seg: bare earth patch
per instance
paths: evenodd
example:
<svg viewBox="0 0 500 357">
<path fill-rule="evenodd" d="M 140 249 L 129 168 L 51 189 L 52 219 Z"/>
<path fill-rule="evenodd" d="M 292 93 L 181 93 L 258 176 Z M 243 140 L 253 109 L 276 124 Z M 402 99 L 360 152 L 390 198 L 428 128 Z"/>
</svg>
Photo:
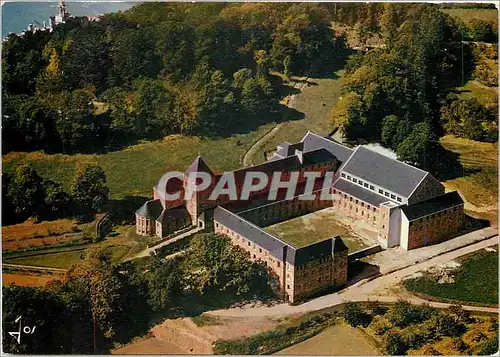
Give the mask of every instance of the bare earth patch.
<svg viewBox="0 0 500 357">
<path fill-rule="evenodd" d="M 2 250 L 14 250 L 23 249 L 45 245 L 48 246 L 81 239 L 81 236 L 73 233 L 77 226 L 76 221 L 69 219 L 61 219 L 53 221 L 46 221 L 35 223 L 34 219 L 29 219 L 23 223 L 2 227 Z"/>
<path fill-rule="evenodd" d="M 49 282 L 58 278 L 54 276 L 32 275 L 18 274 L 2 273 L 2 286 L 6 286 L 10 284 L 14 284 L 20 286 L 25 286 L 38 287 L 45 286 Z"/>
</svg>

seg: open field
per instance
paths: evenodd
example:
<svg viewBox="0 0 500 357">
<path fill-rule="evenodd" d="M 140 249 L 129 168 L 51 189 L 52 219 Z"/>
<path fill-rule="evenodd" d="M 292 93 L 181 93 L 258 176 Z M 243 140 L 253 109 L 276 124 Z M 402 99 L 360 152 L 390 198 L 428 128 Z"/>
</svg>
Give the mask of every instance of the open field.
<svg viewBox="0 0 500 357">
<path fill-rule="evenodd" d="M 68 269 L 73 265 L 82 261 L 85 257 L 85 249 L 80 249 L 68 251 L 60 252 L 27 256 L 16 257 L 3 260 L 10 264 L 29 265 L 45 267 L 64 268 Z M 130 249 L 130 247 L 118 245 L 119 246 L 107 246 L 111 253 L 112 258 L 115 262 L 118 261 L 126 255 Z"/>
<path fill-rule="evenodd" d="M 429 272 L 420 277 L 407 280 L 403 282 L 404 287 L 409 291 L 440 299 L 447 300 L 498 305 L 498 247 L 494 250 L 484 250 L 473 253 L 463 257 L 456 262 L 461 265 L 451 272 L 453 279 L 443 281 L 442 273 L 435 273 Z"/>
<path fill-rule="evenodd" d="M 333 212 L 332 208 L 319 211 L 266 227 L 265 230 L 286 242 L 298 248 L 330 238 L 340 235 L 349 249 L 350 253 L 373 245 L 376 241 L 353 232 L 352 228 L 340 221 L 340 217 Z"/>
<path fill-rule="evenodd" d="M 479 103 L 487 107 L 491 107 L 498 102 L 498 89 L 495 87 L 489 87 L 477 82 L 478 81 L 469 80 L 464 86 L 455 88 L 459 97 L 463 99 L 475 98 Z"/>
<path fill-rule="evenodd" d="M 159 178 L 167 171 L 184 171 L 198 155 L 202 155 L 207 164 L 215 171 L 233 170 L 240 167 L 242 157 L 250 146 L 270 129 L 273 124 L 267 124 L 259 127 L 254 131 L 242 134 L 235 134 L 228 138 L 206 139 L 176 135 L 169 136 L 160 141 L 150 142 L 134 145 L 122 150 L 99 155 L 86 155 L 82 154 L 68 155 L 58 154 L 48 155 L 41 152 L 21 153 L 12 152 L 3 156 L 4 170 L 9 171 L 18 163 L 24 161 L 31 162 L 39 174 L 45 179 L 49 179 L 61 183 L 67 192 L 73 179 L 77 162 L 83 161 L 96 162 L 105 170 L 112 200 L 130 196 L 137 195 L 150 197 L 152 193 L 152 188 Z"/>
<path fill-rule="evenodd" d="M 308 78 L 308 84 L 303 87 L 301 92 L 294 96 L 289 105 L 305 115 L 302 117 L 293 117 L 283 123 L 270 139 L 252 156 L 251 160 L 252 164 L 256 164 L 264 162 L 268 153 L 275 150 L 277 145 L 285 141 L 292 142 L 299 142 L 308 130 L 316 132 L 324 136 L 333 130 L 329 114 L 330 110 L 340 98 L 344 71 L 340 70 L 335 73 L 334 78 Z"/>
<path fill-rule="evenodd" d="M 440 141 L 444 148 L 458 154 L 460 162 L 464 169 L 463 176 L 443 182 L 448 190 L 458 190 L 466 202 L 464 208 L 478 218 L 489 219 L 492 225 L 496 225 L 498 221 L 497 213 L 498 201 L 498 143 L 487 143 L 475 141 L 463 138 L 458 138 L 451 135 L 443 136 Z"/>
<path fill-rule="evenodd" d="M 360 330 L 343 323 L 341 323 L 326 329 L 319 334 L 309 339 L 275 353 L 275 355 L 323 355 L 342 356 L 340 355 L 350 356 L 354 355 L 356 356 L 381 355 L 380 351 L 376 348 L 371 340 Z"/>
<path fill-rule="evenodd" d="M 497 25 L 498 23 L 498 10 L 492 9 L 442 9 L 442 11 L 446 13 L 453 17 L 461 20 L 467 24 L 470 21 L 474 19 L 484 20 L 485 21 Z"/>
<path fill-rule="evenodd" d="M 46 221 L 35 223 L 34 219 L 29 219 L 22 223 L 2 227 L 2 251 L 7 251 L 28 249 L 41 246 L 50 246 L 72 242 L 75 242 L 82 239 L 81 234 L 74 234 L 80 230 L 76 221 L 71 219 L 61 219 L 53 221 Z"/>
<path fill-rule="evenodd" d="M 13 264 L 36 266 L 66 269 L 77 263 L 81 262 L 84 258 L 87 250 L 98 248 L 105 248 L 109 249 L 113 261 L 118 262 L 132 255 L 145 248 L 151 238 L 135 235 L 135 226 L 119 226 L 114 229 L 113 236 L 109 236 L 101 242 L 79 245 L 74 247 L 52 248 L 37 251 L 17 252 L 11 252 L 3 255 L 3 262 Z"/>
<path fill-rule="evenodd" d="M 57 279 L 56 276 L 32 275 L 15 273 L 2 273 L 2 286 L 6 286 L 10 284 L 14 284 L 20 286 L 28 286 L 37 287 L 46 285 L 50 281 Z"/>
</svg>

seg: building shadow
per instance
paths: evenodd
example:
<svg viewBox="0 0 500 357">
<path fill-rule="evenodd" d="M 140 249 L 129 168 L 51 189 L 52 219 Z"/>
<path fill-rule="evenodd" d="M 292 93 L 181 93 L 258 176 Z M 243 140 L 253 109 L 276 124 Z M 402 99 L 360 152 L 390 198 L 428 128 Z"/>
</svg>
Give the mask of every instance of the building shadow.
<svg viewBox="0 0 500 357">
<path fill-rule="evenodd" d="M 380 275 L 380 267 L 376 265 L 365 262 L 358 260 L 349 263 L 348 271 L 347 286 L 348 287 L 353 285 L 364 279 L 370 278 L 372 277 L 376 277 Z"/>
</svg>

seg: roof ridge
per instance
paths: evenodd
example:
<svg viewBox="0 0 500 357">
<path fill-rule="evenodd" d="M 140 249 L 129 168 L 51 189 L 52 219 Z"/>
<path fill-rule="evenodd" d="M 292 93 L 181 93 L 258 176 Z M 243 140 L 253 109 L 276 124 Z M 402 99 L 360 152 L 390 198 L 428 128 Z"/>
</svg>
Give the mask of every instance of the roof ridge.
<svg viewBox="0 0 500 357">
<path fill-rule="evenodd" d="M 342 170 L 352 158 L 360 147 L 360 145 L 358 145 L 353 151 L 347 160 L 343 163 L 339 169 L 340 170 Z"/>
<path fill-rule="evenodd" d="M 375 153 L 381 156 L 397 162 L 410 167 L 417 170 L 427 174 L 429 174 L 429 172 L 421 169 L 415 166 L 409 164 L 397 159 L 394 159 L 388 156 L 382 154 L 376 151 L 366 147 L 362 147 L 365 149 Z"/>
<path fill-rule="evenodd" d="M 298 248 L 290 244 L 285 242 L 279 238 L 263 229 L 255 224 L 237 214 L 230 211 L 221 206 L 217 206 L 216 210 L 218 208 L 219 208 L 237 217 L 242 220 L 243 220 L 251 226 L 266 234 L 271 236 L 280 242 L 296 250 L 300 248 Z M 243 211 L 239 213 L 246 212 L 244 211 Z"/>
</svg>

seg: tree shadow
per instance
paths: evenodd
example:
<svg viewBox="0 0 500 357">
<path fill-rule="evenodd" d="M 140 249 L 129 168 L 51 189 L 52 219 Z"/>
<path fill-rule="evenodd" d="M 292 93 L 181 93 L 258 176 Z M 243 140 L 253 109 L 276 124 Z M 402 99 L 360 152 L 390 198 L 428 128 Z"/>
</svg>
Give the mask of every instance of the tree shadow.
<svg viewBox="0 0 500 357">
<path fill-rule="evenodd" d="M 437 178 L 442 181 L 449 180 L 465 176 L 467 172 L 464 168 L 459 159 L 460 155 L 458 153 L 448 150 L 441 146 L 438 146 L 436 154 L 437 159 L 436 164 L 434 168 L 434 172 Z M 471 174 L 470 172 L 467 174 Z"/>
<path fill-rule="evenodd" d="M 145 202 L 149 200 L 150 198 L 143 196 L 126 196 L 121 199 L 117 200 L 110 200 L 108 203 L 108 211 L 110 214 L 110 219 L 114 222 L 118 224 L 135 224 L 135 211 L 142 206 Z"/>
</svg>

